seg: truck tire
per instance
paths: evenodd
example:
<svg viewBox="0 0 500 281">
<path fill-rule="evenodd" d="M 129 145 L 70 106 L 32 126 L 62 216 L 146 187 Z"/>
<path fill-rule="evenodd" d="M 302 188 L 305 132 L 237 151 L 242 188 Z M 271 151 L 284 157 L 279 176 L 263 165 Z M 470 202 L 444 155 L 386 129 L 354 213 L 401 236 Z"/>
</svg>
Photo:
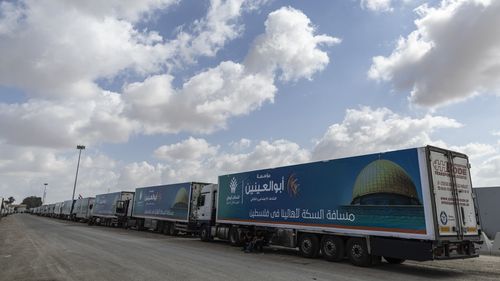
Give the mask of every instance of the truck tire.
<svg viewBox="0 0 500 281">
<path fill-rule="evenodd" d="M 307 258 L 314 258 L 318 256 L 319 252 L 319 240 L 317 236 L 313 234 L 303 234 L 300 239 L 299 244 L 299 250 L 301 255 Z"/>
<path fill-rule="evenodd" d="M 229 242 L 231 246 L 241 246 L 241 242 L 239 234 L 238 228 L 234 227 L 231 227 L 229 231 Z"/>
<path fill-rule="evenodd" d="M 327 235 L 322 238 L 321 245 L 321 251 L 323 255 L 323 256 L 326 260 L 331 261 L 337 262 L 342 260 L 344 258 L 345 252 L 344 242 L 340 237 L 336 236 L 331 236 Z"/>
<path fill-rule="evenodd" d="M 168 235 L 170 230 L 170 224 L 167 222 L 166 221 L 163 225 L 162 232 L 164 235 Z"/>
<path fill-rule="evenodd" d="M 360 266 L 367 267 L 372 265 L 372 256 L 368 253 L 368 249 L 366 244 L 366 240 L 361 238 L 349 238 L 347 245 L 347 255 L 351 263 L 355 265 Z"/>
<path fill-rule="evenodd" d="M 388 263 L 393 264 L 400 264 L 404 262 L 405 260 L 406 259 L 395 258 L 389 257 L 385 257 L 384 255 L 384 258 Z"/>
<path fill-rule="evenodd" d="M 207 242 L 211 240 L 210 229 L 210 227 L 206 225 L 202 225 L 200 231 L 200 237 L 201 241 Z"/>
<path fill-rule="evenodd" d="M 169 227 L 169 232 L 167 233 L 171 236 L 177 236 L 178 232 L 178 231 L 179 230 L 175 229 L 175 225 L 174 223 L 170 223 L 168 229 Z"/>
</svg>

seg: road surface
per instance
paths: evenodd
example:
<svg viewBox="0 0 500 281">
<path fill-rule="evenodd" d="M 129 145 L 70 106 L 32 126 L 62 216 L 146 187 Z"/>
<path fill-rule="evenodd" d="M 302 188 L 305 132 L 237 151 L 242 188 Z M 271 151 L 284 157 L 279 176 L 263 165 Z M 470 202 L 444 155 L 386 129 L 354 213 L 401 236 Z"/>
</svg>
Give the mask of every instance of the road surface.
<svg viewBox="0 0 500 281">
<path fill-rule="evenodd" d="M 500 257 L 484 256 L 476 259 L 418 263 L 414 262 L 406 262 L 401 265 L 384 264 L 370 268 L 362 268 L 353 266 L 346 261 L 339 263 L 333 263 L 318 259 L 307 259 L 297 256 L 294 251 L 279 249 L 268 249 L 262 254 L 247 254 L 222 242 L 205 243 L 193 238 L 164 236 L 160 234 L 94 226 L 23 214 L 16 214 L 0 220 L 0 280 L 176 280 L 280 280 L 284 281 L 303 280 L 432 280 L 500 280 Z"/>
</svg>

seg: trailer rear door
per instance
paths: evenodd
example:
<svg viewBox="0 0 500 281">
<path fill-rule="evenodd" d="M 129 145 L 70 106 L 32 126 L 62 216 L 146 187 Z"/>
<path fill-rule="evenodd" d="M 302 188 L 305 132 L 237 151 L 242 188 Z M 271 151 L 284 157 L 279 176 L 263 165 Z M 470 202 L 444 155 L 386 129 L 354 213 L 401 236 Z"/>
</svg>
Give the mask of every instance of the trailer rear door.
<svg viewBox="0 0 500 281">
<path fill-rule="evenodd" d="M 478 236 L 478 228 L 475 205 L 473 197 L 468 158 L 466 155 L 446 150 L 433 147 L 428 147 L 428 154 L 430 162 L 430 175 L 434 193 L 437 227 L 437 232 L 441 237 L 445 236 L 453 236 L 461 240 L 466 236 Z"/>
</svg>

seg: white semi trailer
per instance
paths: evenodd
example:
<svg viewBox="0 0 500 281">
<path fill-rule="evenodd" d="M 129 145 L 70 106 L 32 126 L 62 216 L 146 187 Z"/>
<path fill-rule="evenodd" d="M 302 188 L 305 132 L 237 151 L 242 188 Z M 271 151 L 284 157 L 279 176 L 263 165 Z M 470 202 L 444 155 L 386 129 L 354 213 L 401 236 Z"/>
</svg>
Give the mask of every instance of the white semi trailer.
<svg viewBox="0 0 500 281">
<path fill-rule="evenodd" d="M 201 239 L 207 241 L 216 238 L 227 240 L 234 245 L 241 245 L 243 236 L 247 233 L 262 235 L 269 244 L 297 248 L 303 256 L 312 258 L 321 254 L 328 261 L 339 261 L 346 257 L 355 265 L 366 266 L 379 262 L 382 256 L 390 263 L 400 263 L 407 259 L 420 261 L 441 259 L 470 258 L 479 256 L 474 245 L 480 241 L 480 225 L 470 177 L 468 157 L 464 154 L 435 147 L 429 146 L 417 148 L 282 167 L 219 176 L 219 183 L 202 187 L 197 213 Z"/>
</svg>

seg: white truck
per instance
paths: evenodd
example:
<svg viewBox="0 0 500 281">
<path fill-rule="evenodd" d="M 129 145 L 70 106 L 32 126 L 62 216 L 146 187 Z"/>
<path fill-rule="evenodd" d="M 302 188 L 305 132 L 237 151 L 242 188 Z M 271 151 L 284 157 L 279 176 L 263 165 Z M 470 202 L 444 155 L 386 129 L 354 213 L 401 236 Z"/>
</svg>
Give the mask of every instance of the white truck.
<svg viewBox="0 0 500 281">
<path fill-rule="evenodd" d="M 134 192 L 122 191 L 116 192 L 96 195 L 92 210 L 92 214 L 88 222 L 89 225 L 95 224 L 109 226 L 118 226 L 120 227 L 126 225 L 131 215 L 134 195 Z"/>
<path fill-rule="evenodd" d="M 79 221 L 87 222 L 90 218 L 92 215 L 92 211 L 95 199 L 94 197 L 88 197 L 84 198 L 81 198 L 77 199 L 74 205 L 73 211 L 71 216 L 72 220 Z"/>
<path fill-rule="evenodd" d="M 218 184 L 203 186 L 198 204 L 197 214 L 201 240 L 208 241 L 214 238 L 228 240 L 233 245 L 241 245 L 242 239 L 246 234 L 263 236 L 268 244 L 297 248 L 303 256 L 313 258 L 321 254 L 328 261 L 339 261 L 347 257 L 354 265 L 367 266 L 380 262 L 382 256 L 388 263 L 400 263 L 406 260 L 424 261 L 429 260 L 478 257 L 475 243 L 480 243 L 480 225 L 470 177 L 468 157 L 464 154 L 435 147 L 428 146 L 417 148 L 260 170 L 219 176 Z"/>
</svg>

